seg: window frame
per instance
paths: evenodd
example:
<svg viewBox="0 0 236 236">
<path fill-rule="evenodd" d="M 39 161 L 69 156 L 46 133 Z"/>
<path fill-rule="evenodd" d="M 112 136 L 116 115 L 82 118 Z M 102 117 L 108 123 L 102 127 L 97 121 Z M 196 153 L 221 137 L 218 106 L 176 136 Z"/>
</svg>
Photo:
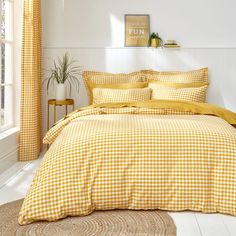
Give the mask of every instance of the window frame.
<svg viewBox="0 0 236 236">
<path fill-rule="evenodd" d="M 11 113 L 12 114 L 8 115 L 12 117 L 10 121 L 11 122 L 7 124 L 2 126 L 0 124 L 0 134 L 9 129 L 14 127 L 16 123 L 15 112 L 15 98 L 16 100 L 15 93 L 15 79 L 14 62 L 15 58 L 14 57 L 15 46 L 14 35 L 14 0 L 5 0 L 11 2 L 11 40 L 5 39 L 6 38 L 3 39 L 0 35 L 0 49 L 2 44 L 9 45 L 11 49 L 11 74 L 12 78 L 11 79 L 11 83 L 6 83 L 2 84 L 1 81 L 1 72 L 0 75 L 0 96 L 1 94 L 1 88 L 3 87 L 7 87 L 7 86 L 11 87 L 12 92 L 11 97 L 11 108 L 10 106 Z M 0 14 L 2 10 L 0 4 Z M 1 16 L 0 18 L 0 27 L 1 25 Z M 0 54 L 0 58 L 1 60 L 1 56 Z M 1 69 L 1 65 L 0 63 L 0 67 Z M 0 98 L 1 99 L 1 95 Z"/>
</svg>

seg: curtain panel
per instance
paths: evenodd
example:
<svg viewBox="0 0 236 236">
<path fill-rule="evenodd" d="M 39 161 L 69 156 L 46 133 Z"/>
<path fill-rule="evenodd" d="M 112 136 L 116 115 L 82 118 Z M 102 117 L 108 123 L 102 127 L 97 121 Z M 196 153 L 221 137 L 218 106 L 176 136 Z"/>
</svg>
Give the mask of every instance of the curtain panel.
<svg viewBox="0 0 236 236">
<path fill-rule="evenodd" d="M 19 158 L 20 161 L 25 161 L 37 159 L 39 154 L 41 150 L 42 130 L 41 94 L 42 78 L 41 68 L 42 66 L 41 62 L 42 58 L 41 37 L 41 0 L 24 0 L 23 38 L 22 42 L 21 83 L 21 94 L 20 129 L 20 135 Z"/>
</svg>

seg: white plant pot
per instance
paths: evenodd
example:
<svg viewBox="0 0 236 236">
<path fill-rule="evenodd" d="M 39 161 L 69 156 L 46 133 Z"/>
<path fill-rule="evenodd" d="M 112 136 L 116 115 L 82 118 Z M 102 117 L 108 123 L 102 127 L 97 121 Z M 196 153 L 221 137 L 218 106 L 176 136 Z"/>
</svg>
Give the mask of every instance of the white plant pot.
<svg viewBox="0 0 236 236">
<path fill-rule="evenodd" d="M 57 84 L 56 87 L 56 100 L 60 101 L 65 100 L 66 100 L 66 88 L 65 84 Z"/>
</svg>

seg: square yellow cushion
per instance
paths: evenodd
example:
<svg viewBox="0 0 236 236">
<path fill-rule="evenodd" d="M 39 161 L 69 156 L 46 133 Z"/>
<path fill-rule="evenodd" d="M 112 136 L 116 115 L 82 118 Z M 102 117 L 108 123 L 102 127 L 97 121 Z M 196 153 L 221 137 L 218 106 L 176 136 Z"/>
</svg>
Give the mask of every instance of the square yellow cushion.
<svg viewBox="0 0 236 236">
<path fill-rule="evenodd" d="M 206 94 L 208 86 L 207 85 L 200 87 L 184 88 L 164 87 L 152 87 L 152 95 L 151 99 L 154 100 L 168 100 L 187 101 L 198 102 L 202 103 L 206 101 Z"/>
<path fill-rule="evenodd" d="M 147 80 L 154 80 L 163 82 L 182 83 L 208 83 L 208 68 L 203 68 L 201 69 L 189 71 L 162 71 L 146 70 L 141 71 L 144 73 Z"/>
<path fill-rule="evenodd" d="M 150 88 L 146 88 L 126 89 L 118 89 L 100 88 L 96 88 L 94 89 L 93 90 L 93 104 L 109 103 L 114 102 L 133 102 L 146 101 L 151 99 L 151 92 L 152 92 Z"/>
<path fill-rule="evenodd" d="M 100 85 L 105 84 L 106 86 L 110 84 L 133 83 L 141 82 L 145 82 L 145 77 L 143 73 L 141 72 L 135 72 L 127 74 L 123 73 L 116 74 L 103 72 L 89 71 L 84 71 L 83 74 L 83 78 L 87 92 L 89 99 L 89 103 L 92 104 L 92 99 L 93 101 L 92 95 L 92 91 L 94 87 L 97 87 L 94 85 Z"/>
</svg>

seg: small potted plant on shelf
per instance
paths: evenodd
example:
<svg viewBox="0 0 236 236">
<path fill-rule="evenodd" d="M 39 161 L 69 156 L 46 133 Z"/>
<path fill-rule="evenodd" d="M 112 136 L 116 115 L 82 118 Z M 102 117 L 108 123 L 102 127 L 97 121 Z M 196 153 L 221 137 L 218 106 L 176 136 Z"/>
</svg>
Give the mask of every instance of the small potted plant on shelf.
<svg viewBox="0 0 236 236">
<path fill-rule="evenodd" d="M 161 37 L 160 37 L 158 33 L 153 32 L 150 37 L 150 46 L 154 48 L 156 48 L 163 45 L 163 41 Z"/>
<path fill-rule="evenodd" d="M 53 66 L 49 71 L 50 72 L 49 76 L 46 78 L 47 84 L 47 93 L 49 90 L 50 85 L 55 85 L 56 83 L 56 100 L 65 100 L 66 98 L 66 83 L 69 87 L 70 95 L 71 97 L 71 93 L 72 87 L 73 87 L 79 91 L 79 87 L 80 83 L 79 79 L 81 78 L 82 70 L 81 71 L 81 66 L 76 65 L 76 61 L 71 58 L 70 57 L 68 53 L 65 53 L 62 57 L 57 59 L 57 63 L 55 60 Z"/>
</svg>

